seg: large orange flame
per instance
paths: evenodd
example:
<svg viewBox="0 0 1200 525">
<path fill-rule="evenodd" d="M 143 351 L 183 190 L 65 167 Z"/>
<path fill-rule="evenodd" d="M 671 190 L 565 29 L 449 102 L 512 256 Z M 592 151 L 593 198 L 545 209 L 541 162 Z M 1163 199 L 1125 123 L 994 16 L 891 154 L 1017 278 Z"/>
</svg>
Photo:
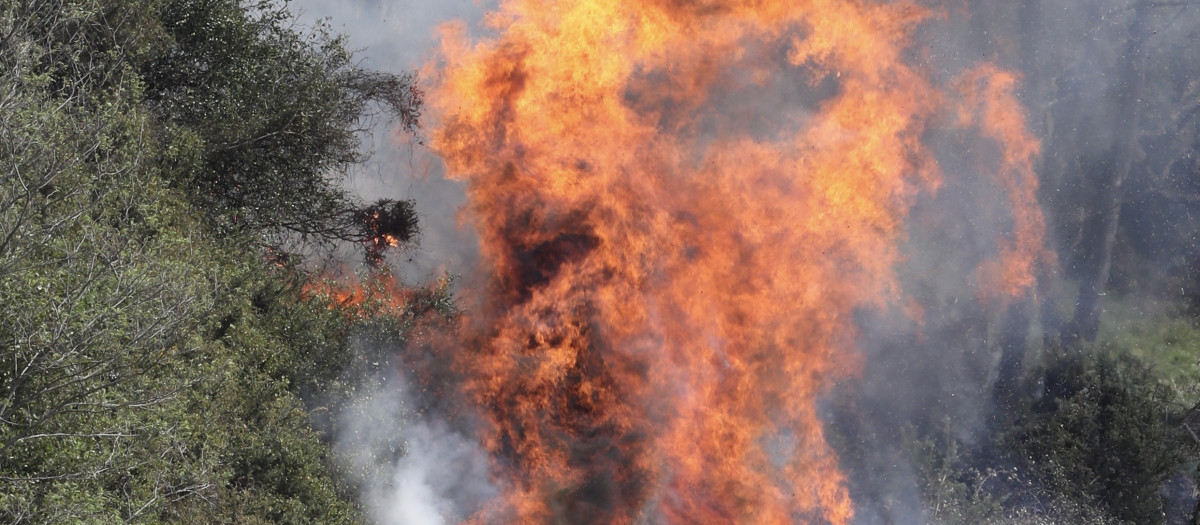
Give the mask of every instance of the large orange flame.
<svg viewBox="0 0 1200 525">
<path fill-rule="evenodd" d="M 728 1 L 508 0 L 488 20 L 497 36 L 472 43 L 461 26 L 446 28 L 441 63 L 426 74 L 438 79 L 430 97 L 439 123 L 433 142 L 452 176 L 469 182 L 469 219 L 480 232 L 482 253 L 491 274 L 486 303 L 469 311 L 453 361 L 467 392 L 484 414 L 483 443 L 495 458 L 494 471 L 505 487 L 505 499 L 477 518 L 486 523 L 849 523 L 853 506 L 817 415 L 817 400 L 839 378 L 856 370 L 853 317 L 857 308 L 883 306 L 900 294 L 894 275 L 904 216 L 919 191 L 937 188 L 941 175 L 921 136 L 950 95 L 904 60 L 911 30 L 931 13 L 910 2 L 739 0 Z M 1023 223 L 1038 238 L 1018 240 L 1040 244 L 1039 223 Z M 1010 278 L 1027 288 L 1023 269 Z M 1033 196 L 1011 189 L 1015 200 Z M 1010 162 L 1023 163 L 1024 149 Z"/>
</svg>

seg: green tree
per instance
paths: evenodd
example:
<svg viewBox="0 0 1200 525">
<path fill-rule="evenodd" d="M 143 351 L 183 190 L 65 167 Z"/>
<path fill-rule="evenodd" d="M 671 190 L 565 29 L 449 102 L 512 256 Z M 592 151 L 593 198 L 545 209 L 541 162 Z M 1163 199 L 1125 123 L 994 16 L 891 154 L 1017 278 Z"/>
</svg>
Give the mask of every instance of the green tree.
<svg viewBox="0 0 1200 525">
<path fill-rule="evenodd" d="M 1003 447 L 1040 485 L 1053 494 L 1106 507 L 1113 515 L 1131 523 L 1158 523 L 1163 519 L 1163 502 L 1158 492 L 1169 476 L 1181 467 L 1192 447 L 1178 426 L 1179 407 L 1173 404 L 1172 394 L 1150 369 L 1133 356 L 1102 345 L 1086 353 L 1073 352 L 1057 353 L 1048 361 L 1045 371 L 1045 394 L 1017 417 L 1005 437 Z"/>
<path fill-rule="evenodd" d="M 263 257 L 263 240 L 291 232 L 319 240 L 416 233 L 410 205 L 384 202 L 372 209 L 354 201 L 337 185 L 349 162 L 358 161 L 354 132 L 371 100 L 405 92 L 400 78 L 353 68 L 341 42 L 325 33 L 310 38 L 292 30 L 282 3 L 85 0 L 0 0 L 0 332 L 0 520 L 13 523 L 216 522 L 354 523 L 361 517 L 346 478 L 329 455 L 329 424 L 316 429 L 304 397 L 342 399 L 368 374 L 351 349 L 351 335 L 362 326 L 399 345 L 424 308 L 417 294 L 406 311 L 345 305 L 303 293 L 307 276 L 280 257 Z M 187 66 L 233 68 L 200 82 L 184 77 L 170 57 L 188 57 Z M 251 61 L 294 89 L 268 89 L 266 75 L 235 82 Z M 267 111 L 295 104 L 299 113 L 280 128 L 270 128 Z M 207 19 L 191 33 L 181 21 L 191 10 Z M 415 126 L 417 98 L 387 102 L 413 110 L 406 125 Z M 286 173 L 294 167 L 309 189 L 323 194 L 312 197 Z M 288 216 L 315 217 L 312 229 L 287 222 Z M 213 184 L 232 180 L 259 193 L 243 192 L 235 186 L 213 189 Z M 163 77 L 189 82 L 171 87 Z"/>
<path fill-rule="evenodd" d="M 280 245 L 282 236 L 297 235 L 304 241 L 366 241 L 377 236 L 362 219 L 364 205 L 347 193 L 341 183 L 349 167 L 365 159 L 359 134 L 378 116 L 391 117 L 405 131 L 416 132 L 422 95 L 412 74 L 396 75 L 358 68 L 344 40 L 320 24 L 307 33 L 298 31 L 285 3 L 266 0 L 248 3 L 241 0 L 169 0 L 158 9 L 166 44 L 141 67 L 149 103 L 176 132 L 198 143 L 202 154 L 177 165 L 177 183 L 188 191 L 219 228 L 263 233 Z M 408 205 L 408 230 L 390 233 L 408 241 L 415 235 L 415 213 Z"/>
</svg>

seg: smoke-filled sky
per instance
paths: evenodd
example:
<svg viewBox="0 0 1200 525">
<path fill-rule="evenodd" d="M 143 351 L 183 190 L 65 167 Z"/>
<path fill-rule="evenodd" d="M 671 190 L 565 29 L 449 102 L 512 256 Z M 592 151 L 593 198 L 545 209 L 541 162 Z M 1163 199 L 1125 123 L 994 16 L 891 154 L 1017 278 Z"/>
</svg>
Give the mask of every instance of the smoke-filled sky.
<svg viewBox="0 0 1200 525">
<path fill-rule="evenodd" d="M 403 278 L 409 282 L 421 282 L 443 272 L 462 275 L 468 272 L 476 250 L 473 234 L 458 226 L 456 215 L 464 199 L 462 184 L 444 179 L 441 162 L 422 146 L 411 144 L 407 137 L 398 137 L 380 125 L 368 147 L 374 150 L 373 160 L 356 172 L 348 183 L 365 200 L 415 198 L 420 215 L 422 235 L 417 249 L 398 258 Z M 495 5 L 495 0 L 293 0 L 290 5 L 302 24 L 309 25 L 322 18 L 337 32 L 345 35 L 365 67 L 396 73 L 418 70 L 437 46 L 436 30 L 444 21 L 459 20 L 475 25 L 490 6 Z"/>
<path fill-rule="evenodd" d="M 334 29 L 349 36 L 352 46 L 361 49 L 365 66 L 394 71 L 418 68 L 436 42 L 435 30 L 441 23 L 451 20 L 477 21 L 493 1 L 459 0 L 293 0 L 291 4 L 293 11 L 300 15 L 301 21 L 307 24 L 317 19 L 327 19 Z"/>
</svg>

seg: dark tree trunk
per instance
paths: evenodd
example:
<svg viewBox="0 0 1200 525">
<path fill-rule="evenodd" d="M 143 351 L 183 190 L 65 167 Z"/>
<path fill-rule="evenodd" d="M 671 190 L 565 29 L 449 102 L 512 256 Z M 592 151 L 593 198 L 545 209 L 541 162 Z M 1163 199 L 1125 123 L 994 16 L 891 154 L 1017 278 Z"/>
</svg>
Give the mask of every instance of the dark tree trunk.
<svg viewBox="0 0 1200 525">
<path fill-rule="evenodd" d="M 1099 192 L 1089 221 L 1083 249 L 1088 251 L 1087 266 L 1081 284 L 1073 318 L 1064 328 L 1061 339 L 1067 344 L 1080 340 L 1091 341 L 1097 336 L 1100 315 L 1111 271 L 1113 250 L 1116 243 L 1125 184 L 1139 150 L 1141 107 L 1140 101 L 1144 90 L 1144 50 L 1151 4 L 1145 0 L 1139 0 L 1134 7 L 1134 16 L 1117 78 L 1120 84 L 1114 87 L 1116 111 L 1113 126 L 1113 145 L 1097 180 L 1095 191 Z"/>
<path fill-rule="evenodd" d="M 1029 332 L 1036 301 L 1042 302 L 1041 314 L 1043 327 L 1053 326 L 1056 334 L 1058 323 L 1048 322 L 1047 318 L 1057 312 L 1051 294 L 1045 293 L 1052 282 L 1044 267 L 1038 271 L 1038 297 L 1034 299 L 1025 299 L 1008 307 L 1004 319 L 999 342 L 1001 354 L 995 383 L 992 388 L 993 399 L 1001 413 L 1010 410 L 1021 396 L 1022 377 Z M 1023 0 L 1017 8 L 1016 19 L 1020 44 L 1018 60 L 1023 76 L 1022 100 L 1028 108 L 1037 108 L 1031 112 L 1029 122 L 1039 136 L 1047 136 L 1049 108 L 1046 99 L 1046 79 L 1042 73 L 1037 52 L 1041 38 L 1042 0 Z M 1040 174 L 1045 167 L 1039 167 Z"/>
<path fill-rule="evenodd" d="M 1006 314 L 999 338 L 1001 354 L 997 376 L 993 389 L 993 399 L 1001 413 L 1009 413 L 1021 397 L 1022 375 L 1031 318 L 1032 300 L 1022 300 L 1010 306 Z"/>
</svg>

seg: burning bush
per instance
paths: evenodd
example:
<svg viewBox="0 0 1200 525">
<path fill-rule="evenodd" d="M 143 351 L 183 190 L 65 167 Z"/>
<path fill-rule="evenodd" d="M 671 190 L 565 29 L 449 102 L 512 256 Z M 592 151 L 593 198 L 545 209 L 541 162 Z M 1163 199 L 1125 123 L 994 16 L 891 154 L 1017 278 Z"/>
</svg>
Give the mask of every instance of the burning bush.
<svg viewBox="0 0 1200 525">
<path fill-rule="evenodd" d="M 397 248 L 410 245 L 415 242 L 419 232 L 418 218 L 415 208 L 415 202 L 411 200 L 400 200 L 382 199 L 367 207 L 356 212 L 354 221 L 361 226 L 366 260 L 372 266 L 379 266 L 386 251 L 391 248 Z"/>
</svg>

